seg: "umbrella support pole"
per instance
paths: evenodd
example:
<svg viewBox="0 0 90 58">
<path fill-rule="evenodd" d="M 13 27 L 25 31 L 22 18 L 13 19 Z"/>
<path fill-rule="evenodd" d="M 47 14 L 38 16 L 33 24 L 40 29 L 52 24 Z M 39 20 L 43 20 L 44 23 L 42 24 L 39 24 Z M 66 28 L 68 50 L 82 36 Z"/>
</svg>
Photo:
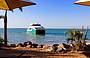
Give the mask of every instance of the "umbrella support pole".
<svg viewBox="0 0 90 58">
<path fill-rule="evenodd" d="M 5 12 L 4 24 L 4 45 L 7 46 L 7 9 Z"/>
</svg>

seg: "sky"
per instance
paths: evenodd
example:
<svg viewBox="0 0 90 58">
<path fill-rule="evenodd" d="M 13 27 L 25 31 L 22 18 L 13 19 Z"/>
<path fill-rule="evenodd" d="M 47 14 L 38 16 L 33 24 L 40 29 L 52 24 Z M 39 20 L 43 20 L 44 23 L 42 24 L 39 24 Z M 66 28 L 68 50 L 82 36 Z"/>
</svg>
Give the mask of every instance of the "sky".
<svg viewBox="0 0 90 58">
<path fill-rule="evenodd" d="M 8 28 L 28 28 L 28 26 L 29 26 L 33 23 L 39 23 L 46 28 L 81 28 L 83 26 L 87 27 L 87 25 L 90 29 L 90 7 L 86 6 L 84 6 L 73 4 L 73 3 L 78 0 L 31 0 L 31 1 L 36 3 L 37 5 L 30 6 L 24 7 L 23 6 L 23 11 L 22 13 L 19 9 L 15 9 L 12 13 L 12 11 L 8 11 Z M 4 20 L 2 19 L 0 19 L 0 28 L 3 28 Z M 0 15 L 4 15 L 5 11 L 4 10 L 0 10 Z"/>
</svg>

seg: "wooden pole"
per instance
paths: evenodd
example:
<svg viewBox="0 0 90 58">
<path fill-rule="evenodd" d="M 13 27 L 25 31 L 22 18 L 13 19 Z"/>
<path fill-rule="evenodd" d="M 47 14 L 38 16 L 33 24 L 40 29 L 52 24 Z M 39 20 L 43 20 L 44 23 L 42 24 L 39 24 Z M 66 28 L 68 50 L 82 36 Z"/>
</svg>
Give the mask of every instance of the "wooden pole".
<svg viewBox="0 0 90 58">
<path fill-rule="evenodd" d="M 7 9 L 5 12 L 4 24 L 4 43 L 6 47 L 7 45 Z"/>
</svg>

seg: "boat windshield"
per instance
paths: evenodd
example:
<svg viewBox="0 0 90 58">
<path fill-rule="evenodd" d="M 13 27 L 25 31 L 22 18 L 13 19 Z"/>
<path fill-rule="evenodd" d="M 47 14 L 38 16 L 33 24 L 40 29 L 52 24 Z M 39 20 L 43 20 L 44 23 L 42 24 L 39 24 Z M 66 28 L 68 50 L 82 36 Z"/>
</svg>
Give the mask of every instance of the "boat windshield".
<svg viewBox="0 0 90 58">
<path fill-rule="evenodd" d="M 32 26 L 42 26 L 39 24 L 32 24 Z"/>
</svg>

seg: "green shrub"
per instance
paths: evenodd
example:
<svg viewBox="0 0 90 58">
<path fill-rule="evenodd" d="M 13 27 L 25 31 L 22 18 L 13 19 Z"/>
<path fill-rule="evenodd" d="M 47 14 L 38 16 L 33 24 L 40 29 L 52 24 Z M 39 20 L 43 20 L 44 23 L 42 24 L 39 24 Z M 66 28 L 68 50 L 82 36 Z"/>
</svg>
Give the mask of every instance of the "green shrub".
<svg viewBox="0 0 90 58">
<path fill-rule="evenodd" d="M 80 29 L 74 29 L 70 30 L 66 32 L 67 38 L 67 43 L 73 44 L 73 49 L 78 50 L 84 50 L 84 49 L 86 45 L 86 41 L 85 40 L 87 39 L 85 34 L 83 30 L 82 32 Z"/>
<path fill-rule="evenodd" d="M 0 37 L 0 47 L 3 46 L 4 42 L 5 41 L 1 38 L 3 37 Z"/>
</svg>

